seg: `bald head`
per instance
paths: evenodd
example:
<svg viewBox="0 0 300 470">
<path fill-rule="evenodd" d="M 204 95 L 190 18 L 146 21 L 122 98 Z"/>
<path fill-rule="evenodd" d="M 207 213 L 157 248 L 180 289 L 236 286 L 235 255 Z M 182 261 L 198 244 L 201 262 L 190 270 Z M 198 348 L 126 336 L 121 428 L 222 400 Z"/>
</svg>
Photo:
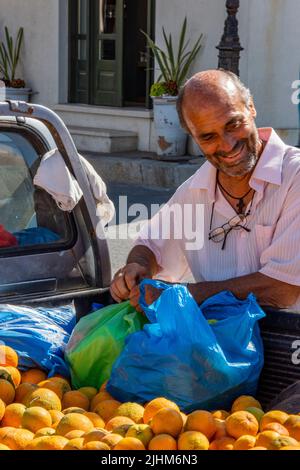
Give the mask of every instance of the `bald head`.
<svg viewBox="0 0 300 470">
<path fill-rule="evenodd" d="M 208 106 L 217 105 L 221 103 L 225 105 L 230 103 L 234 97 L 239 97 L 244 104 L 248 107 L 251 101 L 251 93 L 234 73 L 223 70 L 207 70 L 196 74 L 186 82 L 184 86 L 180 91 L 177 103 L 177 109 L 182 127 L 189 132 L 189 130 L 185 120 L 183 107 L 191 103 L 201 100 L 201 105 L 202 109 Z"/>
</svg>

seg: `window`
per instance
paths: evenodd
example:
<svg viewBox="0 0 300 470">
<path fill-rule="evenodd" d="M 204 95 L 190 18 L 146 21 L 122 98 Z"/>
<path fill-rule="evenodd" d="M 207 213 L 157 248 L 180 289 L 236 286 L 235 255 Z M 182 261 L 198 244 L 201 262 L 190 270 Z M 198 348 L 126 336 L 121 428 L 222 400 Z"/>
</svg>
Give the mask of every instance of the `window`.
<svg viewBox="0 0 300 470">
<path fill-rule="evenodd" d="M 71 221 L 69 215 L 58 208 L 55 202 L 49 194 L 33 185 L 33 179 L 40 162 L 40 154 L 34 144 L 34 139 L 29 132 L 11 130 L 0 131 L 0 250 L 11 251 L 36 248 L 40 251 L 45 248 L 49 249 L 49 244 L 54 249 L 70 243 L 72 239 Z M 46 150 L 41 148 L 39 152 L 43 153 Z"/>
</svg>

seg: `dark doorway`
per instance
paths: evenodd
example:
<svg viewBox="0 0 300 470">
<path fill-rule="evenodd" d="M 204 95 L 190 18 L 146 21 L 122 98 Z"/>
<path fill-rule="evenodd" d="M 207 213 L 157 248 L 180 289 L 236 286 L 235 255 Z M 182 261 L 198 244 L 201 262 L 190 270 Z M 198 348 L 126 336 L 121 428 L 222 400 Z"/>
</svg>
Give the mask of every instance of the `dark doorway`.
<svg viewBox="0 0 300 470">
<path fill-rule="evenodd" d="M 123 89 L 125 105 L 140 106 L 145 106 L 147 90 L 147 66 L 146 39 L 140 30 L 147 31 L 147 8 L 148 0 L 128 0 L 125 2 L 124 17 L 124 44 L 123 48 L 124 62 L 124 84 Z"/>
<path fill-rule="evenodd" d="M 154 0 L 69 0 L 70 12 L 70 86 L 69 101 L 77 103 L 106 106 L 138 106 L 149 107 L 149 98 L 148 93 L 152 76 L 152 71 L 150 65 L 150 59 L 146 53 L 146 40 L 140 29 L 152 35 L 154 19 Z"/>
</svg>

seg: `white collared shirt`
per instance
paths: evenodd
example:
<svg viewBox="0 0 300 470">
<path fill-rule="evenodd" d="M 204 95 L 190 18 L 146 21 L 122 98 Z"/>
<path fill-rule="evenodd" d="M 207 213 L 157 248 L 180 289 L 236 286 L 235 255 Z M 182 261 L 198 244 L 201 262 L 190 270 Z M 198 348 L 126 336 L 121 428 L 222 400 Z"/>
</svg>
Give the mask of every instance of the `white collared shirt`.
<svg viewBox="0 0 300 470">
<path fill-rule="evenodd" d="M 189 179 L 181 185 L 167 204 L 142 229 L 134 245 L 146 245 L 155 255 L 158 263 L 161 267 L 158 278 L 180 283 L 192 274 L 196 282 L 226 280 L 257 272 L 289 284 L 300 286 L 300 150 L 286 145 L 271 128 L 259 129 L 260 138 L 268 141 L 248 184 L 255 190 L 250 213 L 247 219 L 247 226 L 251 231 L 233 230 L 228 234 L 225 250 L 221 249 L 223 243 L 215 243 L 208 239 L 213 203 L 214 209 L 212 229 L 220 227 L 237 214 L 216 186 L 216 169 L 208 161 Z M 194 227 L 197 218 L 196 209 L 200 204 L 203 216 L 201 227 L 203 234 L 203 247 L 197 250 L 187 250 L 188 239 L 184 232 L 181 238 L 173 235 L 181 225 Z M 160 224 L 164 223 L 175 205 L 182 207 L 191 206 L 192 210 L 184 214 L 183 220 L 175 215 L 174 222 L 171 226 L 171 239 L 151 239 L 150 233 L 158 233 Z M 298 300 L 289 310 L 300 311 L 300 295 Z"/>
</svg>

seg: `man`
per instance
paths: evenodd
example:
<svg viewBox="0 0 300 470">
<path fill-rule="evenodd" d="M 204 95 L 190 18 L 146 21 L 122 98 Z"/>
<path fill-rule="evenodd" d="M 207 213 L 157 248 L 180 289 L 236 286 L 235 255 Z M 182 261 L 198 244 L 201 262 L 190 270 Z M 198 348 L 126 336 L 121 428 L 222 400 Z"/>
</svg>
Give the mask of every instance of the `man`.
<svg viewBox="0 0 300 470">
<path fill-rule="evenodd" d="M 111 285 L 111 295 L 118 302 L 129 298 L 133 306 L 138 306 L 139 296 L 138 284 L 144 278 L 158 277 L 173 282 L 181 282 L 190 270 L 196 282 L 188 284 L 188 288 L 198 304 L 218 292 L 229 290 L 238 298 L 245 299 L 250 292 L 254 293 L 260 304 L 300 311 L 300 150 L 284 145 L 273 129 L 257 129 L 255 123 L 256 111 L 249 91 L 233 73 L 219 70 L 209 70 L 195 75 L 185 84 L 178 101 L 178 109 L 182 124 L 200 147 L 207 161 L 197 172 L 178 189 L 170 201 L 143 230 L 128 257 L 126 266 L 117 272 Z M 194 210 L 190 219 L 184 218 L 184 224 L 193 223 L 197 204 L 201 204 L 204 210 L 203 227 L 204 238 L 202 247 L 196 251 L 187 249 L 187 239 L 179 239 L 172 233 L 168 240 L 151 236 L 169 216 L 173 206 L 191 205 Z M 161 292 L 148 288 L 146 299 L 148 304 L 157 298 Z M 181 221 L 174 220 L 173 231 Z"/>
</svg>

